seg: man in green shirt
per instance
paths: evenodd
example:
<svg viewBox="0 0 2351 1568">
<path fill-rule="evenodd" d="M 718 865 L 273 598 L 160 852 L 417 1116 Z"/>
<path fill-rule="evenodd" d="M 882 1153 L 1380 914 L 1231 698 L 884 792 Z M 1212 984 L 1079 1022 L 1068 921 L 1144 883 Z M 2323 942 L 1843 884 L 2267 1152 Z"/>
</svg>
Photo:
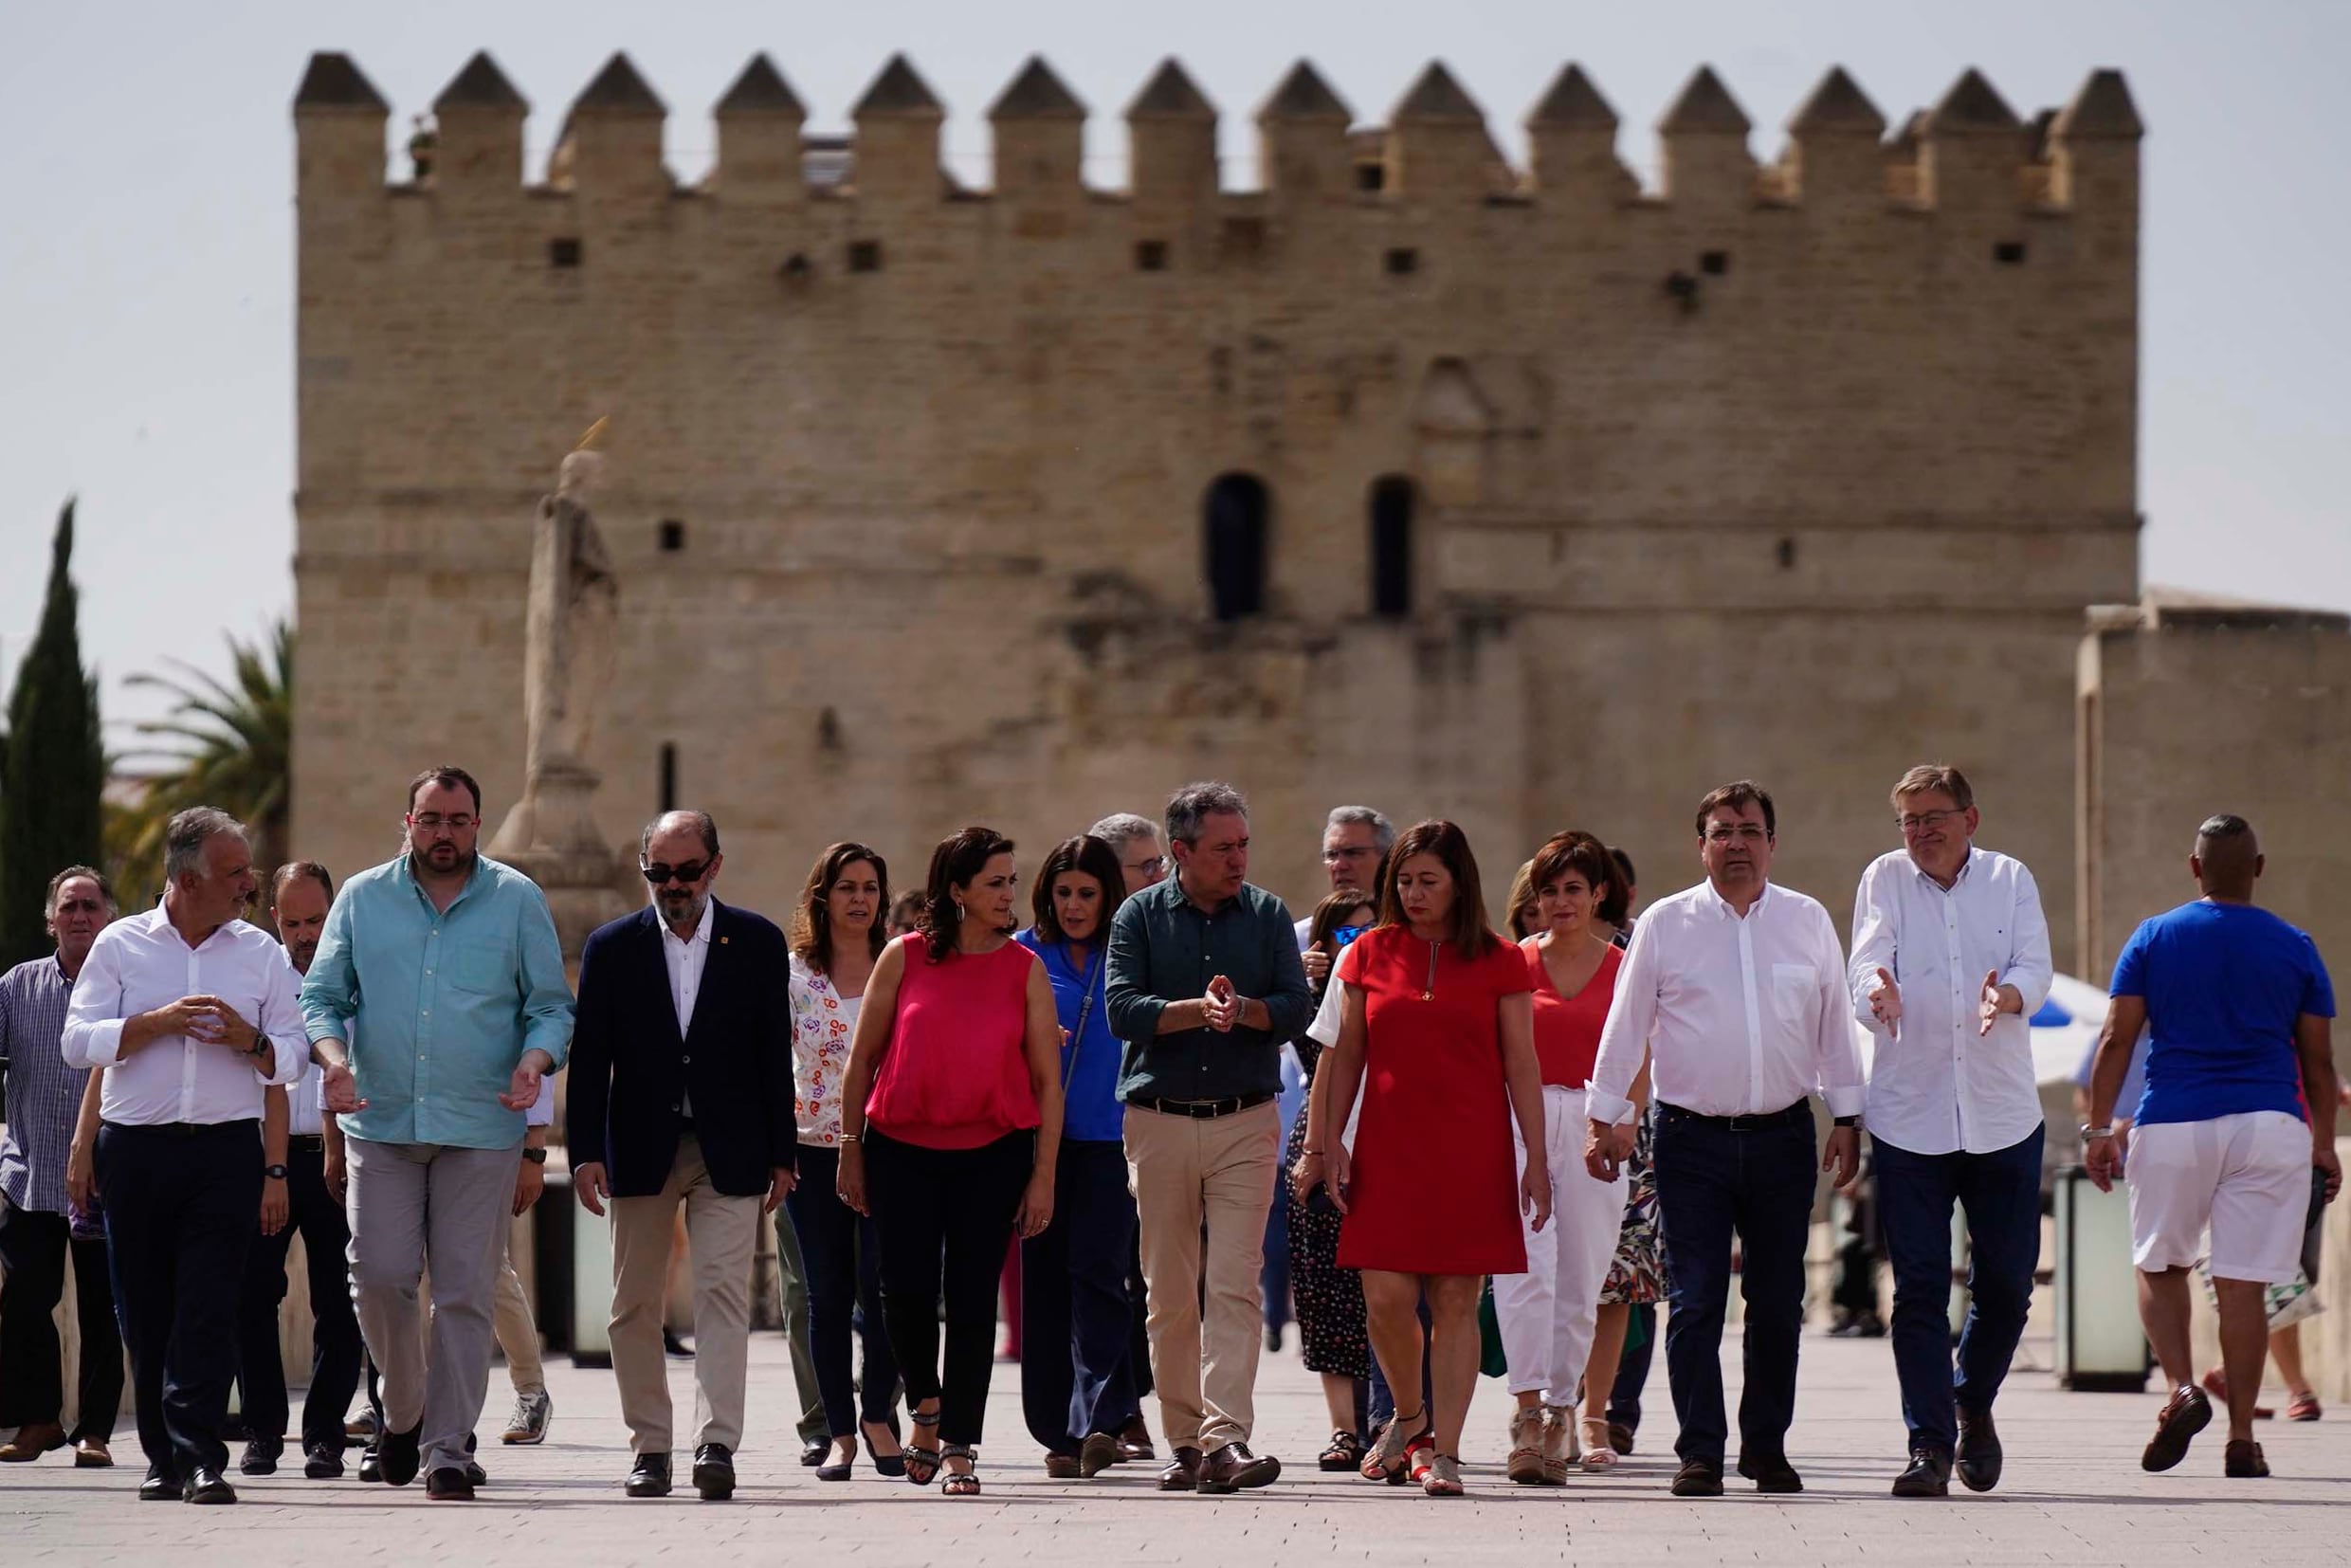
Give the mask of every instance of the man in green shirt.
<svg viewBox="0 0 2351 1568">
<path fill-rule="evenodd" d="M 346 1137 L 354 1282 L 363 1333 L 382 1377 L 381 1470 L 385 1482 L 404 1486 L 423 1468 L 432 1499 L 470 1500 L 465 1444 L 485 1396 L 503 1234 L 523 1154 L 526 1112 L 569 1051 L 574 1005 L 546 898 L 523 873 L 480 856 L 481 791 L 464 769 L 431 768 L 410 784 L 404 854 L 351 878 L 335 903 L 301 995 L 314 1053 L 328 1070 L 323 1089 Z M 431 1353 L 420 1349 L 419 1275 L 428 1268 L 432 1282 Z"/>
<path fill-rule="evenodd" d="M 1248 827 L 1246 800 L 1229 784 L 1200 782 L 1177 791 L 1167 808 L 1167 832 L 1176 874 L 1128 898 L 1113 918 L 1104 999 L 1109 1025 L 1124 1046 L 1119 1095 L 1126 1103 L 1124 1135 L 1148 1288 L 1151 1358 L 1173 1459 L 1158 1480 L 1162 1489 L 1221 1493 L 1267 1485 L 1280 1473 L 1279 1460 L 1248 1450 L 1259 1345 L 1258 1273 L 1280 1152 L 1280 1047 L 1306 1025 L 1311 1002 L 1288 913 L 1280 899 L 1247 883 Z"/>
</svg>

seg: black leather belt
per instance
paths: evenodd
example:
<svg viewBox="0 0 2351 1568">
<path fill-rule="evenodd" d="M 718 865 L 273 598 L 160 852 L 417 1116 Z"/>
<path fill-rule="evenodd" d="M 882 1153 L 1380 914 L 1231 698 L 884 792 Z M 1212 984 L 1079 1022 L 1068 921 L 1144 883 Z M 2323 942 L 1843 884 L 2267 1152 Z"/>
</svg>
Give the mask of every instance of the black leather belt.
<svg viewBox="0 0 2351 1568">
<path fill-rule="evenodd" d="M 121 1134 L 132 1134 L 140 1136 L 191 1138 L 233 1136 L 257 1137 L 260 1123 L 256 1119 L 240 1119 L 215 1123 L 182 1122 L 155 1123 L 127 1123 L 106 1121 L 100 1122 L 103 1129 Z"/>
<path fill-rule="evenodd" d="M 1812 1124 L 1811 1102 L 1807 1098 L 1776 1112 L 1719 1116 L 1709 1116 L 1660 1102 L 1660 1110 L 1667 1119 L 1682 1119 L 1732 1133 L 1741 1133 L 1773 1129 L 1795 1123 Z"/>
<path fill-rule="evenodd" d="M 1238 1113 L 1273 1102 L 1277 1096 L 1269 1092 L 1212 1101 L 1194 1101 L 1139 1098 L 1129 1102 L 1133 1106 L 1161 1114 L 1200 1119 L 1212 1119 Z"/>
</svg>

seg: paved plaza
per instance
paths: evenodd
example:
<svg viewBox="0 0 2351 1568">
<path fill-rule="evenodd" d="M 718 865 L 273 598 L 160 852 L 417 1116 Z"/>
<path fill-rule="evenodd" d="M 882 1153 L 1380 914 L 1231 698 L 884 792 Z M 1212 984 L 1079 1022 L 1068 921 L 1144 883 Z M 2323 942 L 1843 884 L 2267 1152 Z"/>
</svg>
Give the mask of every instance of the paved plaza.
<svg viewBox="0 0 2351 1568">
<path fill-rule="evenodd" d="M 751 1443 L 734 1503 L 628 1502 L 617 1489 L 628 1464 L 612 1377 L 549 1361 L 556 1418 L 543 1448 L 485 1449 L 492 1484 L 474 1505 L 428 1504 L 422 1490 L 303 1481 L 298 1467 L 264 1481 L 234 1477 L 243 1500 L 234 1509 L 135 1503 L 137 1445 L 126 1417 L 113 1472 L 75 1472 L 61 1456 L 0 1472 L 0 1536 L 8 1564 L 244 1563 L 334 1568 L 359 1560 L 551 1567 L 651 1562 L 929 1564 L 956 1568 L 1011 1562 L 1233 1564 L 1334 1562 L 1849 1564 L 1867 1561 L 2108 1564 L 2214 1560 L 2258 1568 L 2351 1559 L 2351 1410 L 2314 1425 L 2261 1424 L 2275 1477 L 2264 1482 L 2224 1480 L 2217 1423 L 2173 1473 L 2148 1477 L 2136 1465 L 2158 1397 L 2062 1393 L 2046 1371 L 2049 1342 L 2030 1339 L 2000 1408 L 2009 1468 L 1997 1492 L 1934 1503 L 1898 1503 L 1886 1495 L 1902 1446 L 1887 1344 L 1808 1337 L 1793 1454 L 1811 1488 L 1803 1497 L 1762 1500 L 1735 1479 L 1724 1500 L 1684 1503 L 1668 1495 L 1671 1421 L 1661 1358 L 1640 1451 L 1610 1477 L 1575 1476 L 1566 1489 L 1521 1489 L 1501 1478 L 1505 1400 L 1497 1380 L 1482 1380 L 1467 1443 L 1468 1497 L 1449 1503 L 1311 1468 L 1324 1436 L 1320 1394 L 1293 1353 L 1267 1358 L 1259 1389 L 1260 1448 L 1293 1467 L 1272 1489 L 1222 1499 L 1156 1493 L 1147 1468 L 1127 1466 L 1089 1483 L 1047 1481 L 1018 1416 L 1016 1366 L 999 1364 L 983 1459 L 986 1496 L 966 1502 L 875 1477 L 862 1460 L 853 1482 L 822 1485 L 793 1461 L 792 1381 L 780 1337 L 765 1334 L 754 1345 Z M 671 1363 L 682 1430 L 690 1407 L 690 1363 Z M 494 1374 L 489 1428 L 509 1404 L 502 1374 Z"/>
</svg>

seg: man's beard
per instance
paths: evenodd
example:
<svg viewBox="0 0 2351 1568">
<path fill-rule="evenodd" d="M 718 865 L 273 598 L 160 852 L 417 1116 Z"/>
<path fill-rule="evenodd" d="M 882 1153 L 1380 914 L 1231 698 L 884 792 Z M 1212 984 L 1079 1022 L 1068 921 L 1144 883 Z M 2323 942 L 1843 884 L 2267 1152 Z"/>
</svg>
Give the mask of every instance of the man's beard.
<svg viewBox="0 0 2351 1568">
<path fill-rule="evenodd" d="M 300 944 L 288 944 L 286 949 L 289 960 L 299 973 L 305 975 L 315 957 L 319 943 L 314 942 Z"/>
<path fill-rule="evenodd" d="M 453 844 L 445 841 L 432 844 L 421 856 L 428 867 L 437 873 L 447 873 L 470 870 L 477 857 L 477 850 L 461 850 Z"/>
<path fill-rule="evenodd" d="M 659 897 L 660 911 L 664 920 L 673 927 L 683 925 L 690 927 L 698 926 L 707 905 L 707 893 L 697 895 L 693 894 L 663 892 Z"/>
</svg>

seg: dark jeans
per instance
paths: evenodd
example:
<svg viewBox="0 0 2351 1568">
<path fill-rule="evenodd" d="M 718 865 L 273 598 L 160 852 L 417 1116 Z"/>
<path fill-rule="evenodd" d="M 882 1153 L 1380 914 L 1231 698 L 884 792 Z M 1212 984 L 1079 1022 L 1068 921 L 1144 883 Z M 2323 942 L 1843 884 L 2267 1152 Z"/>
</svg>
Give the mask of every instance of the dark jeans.
<svg viewBox="0 0 2351 1568">
<path fill-rule="evenodd" d="M 1642 1396 L 1649 1372 L 1657 1340 L 1657 1311 L 1655 1303 L 1638 1303 L 1629 1305 L 1625 1345 L 1606 1408 L 1606 1420 L 1637 1432 L 1642 1417 Z"/>
<path fill-rule="evenodd" d="M 184 1478 L 197 1467 L 225 1471 L 228 1452 L 219 1434 L 236 1365 L 237 1304 L 248 1251 L 255 1235 L 264 1172 L 259 1122 L 247 1120 L 205 1126 L 101 1124 L 95 1149 L 95 1172 L 104 1204 L 112 1280 L 130 1358 L 139 1443 L 152 1471 Z"/>
<path fill-rule="evenodd" d="M 839 1438 L 857 1434 L 860 1421 L 890 1423 L 900 1380 L 888 1336 L 882 1329 L 880 1250 L 874 1220 L 850 1211 L 837 1196 L 838 1149 L 804 1144 L 798 1151 L 798 1180 L 786 1202 L 799 1243 L 809 1288 L 811 1351 L 829 1435 Z M 865 1322 L 861 1377 L 851 1379 L 852 1322 L 862 1305 Z"/>
<path fill-rule="evenodd" d="M 1268 1335 L 1276 1335 L 1292 1321 L 1286 1176 L 1277 1171 L 1274 1200 L 1268 1212 L 1260 1273 L 1260 1287 L 1265 1325 Z"/>
<path fill-rule="evenodd" d="M 879 1241 L 882 1311 L 910 1410 L 930 1398 L 940 1400 L 939 1441 L 975 1446 L 980 1441 L 993 1360 L 997 1285 L 1021 1197 L 1033 1169 L 1035 1135 L 1018 1132 L 974 1150 L 937 1150 L 892 1140 L 868 1124 L 864 1139 L 867 1196 Z M 944 1371 L 942 1377 L 940 1304 L 944 1297 Z"/>
<path fill-rule="evenodd" d="M 123 1357 L 103 1239 L 71 1237 L 67 1216 L 6 1207 L 6 1218 L 0 1218 L 0 1269 L 6 1270 L 5 1287 L 0 1287 L 0 1429 L 58 1421 L 63 1407 L 63 1361 L 52 1313 L 63 1293 L 68 1258 L 74 1270 L 80 1340 L 78 1421 L 70 1438 L 110 1441 L 123 1388 Z"/>
<path fill-rule="evenodd" d="M 1727 1434 L 1720 1350 L 1726 1315 L 1734 1233 L 1742 1246 L 1741 1296 L 1745 1310 L 1740 1428 L 1743 1452 L 1761 1458 L 1781 1454 L 1793 1415 L 1806 1281 L 1805 1255 L 1816 1178 L 1815 1140 L 1808 1102 L 1800 1102 L 1782 1117 L 1748 1119 L 1744 1129 L 1660 1103 L 1655 1136 L 1655 1172 L 1671 1293 L 1666 1347 L 1670 1385 L 1680 1429 L 1675 1449 L 1682 1461 L 1722 1465 Z"/>
<path fill-rule="evenodd" d="M 359 1377 L 362 1340 L 351 1297 L 347 1254 L 350 1237 L 343 1207 L 330 1194 L 323 1178 L 323 1145 L 315 1136 L 290 1139 L 287 1158 L 290 1223 L 275 1236 L 254 1235 L 240 1298 L 238 1346 L 241 1406 L 248 1439 L 269 1446 L 282 1445 L 290 1412 L 280 1348 L 279 1315 L 286 1285 L 286 1263 L 292 1239 L 298 1231 L 303 1240 L 314 1324 L 311 1377 L 303 1407 L 301 1440 L 305 1448 L 320 1445 L 340 1452 L 345 1416 Z"/>
<path fill-rule="evenodd" d="M 1917 1155 L 1872 1137 L 1878 1178 L 1878 1200 L 1895 1281 L 1891 1339 L 1910 1444 L 1950 1451 L 1956 1443 L 1956 1410 L 1987 1411 L 1993 1406 L 2026 1324 L 2041 1241 L 2040 1180 L 2046 1130 L 2039 1128 L 2009 1148 L 1984 1154 Z M 1955 1200 L 1965 1210 L 1970 1242 L 1969 1304 L 1954 1366 L 1948 1325 L 1951 1276 L 1951 1217 Z"/>
<path fill-rule="evenodd" d="M 1032 1436 L 1050 1452 L 1075 1455 L 1087 1434 L 1121 1431 L 1140 1411 L 1130 1365 L 1131 1304 L 1124 1276 L 1138 1224 L 1121 1141 L 1063 1141 L 1058 1154 L 1054 1218 L 1045 1232 L 1022 1242 L 1023 1318 L 1022 1397 L 1025 1422 Z"/>
</svg>

